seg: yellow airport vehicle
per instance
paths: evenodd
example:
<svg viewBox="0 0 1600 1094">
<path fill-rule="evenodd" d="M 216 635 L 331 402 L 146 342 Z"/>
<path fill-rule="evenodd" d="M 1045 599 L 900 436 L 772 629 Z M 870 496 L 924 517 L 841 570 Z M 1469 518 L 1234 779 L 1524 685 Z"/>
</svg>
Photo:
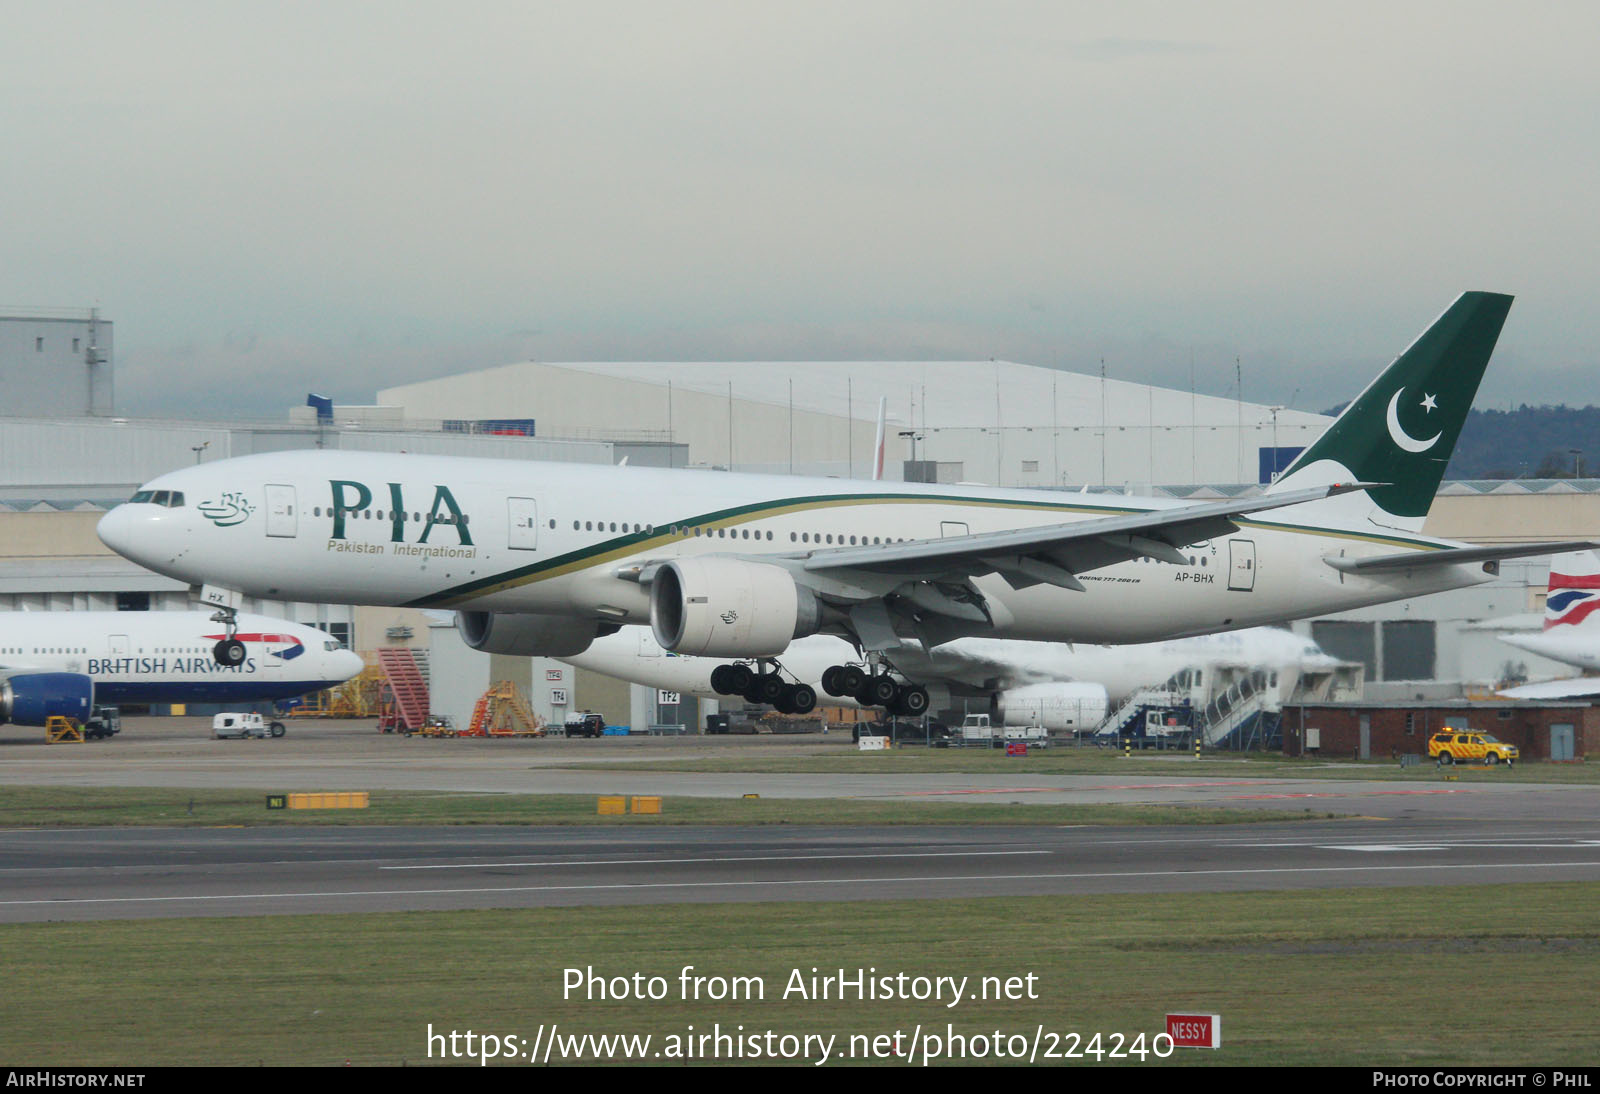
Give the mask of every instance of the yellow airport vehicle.
<svg viewBox="0 0 1600 1094">
<path fill-rule="evenodd" d="M 1428 754 L 1442 765 L 1457 763 L 1514 764 L 1520 755 L 1519 747 L 1502 742 L 1487 732 L 1454 729 L 1437 732 L 1428 740 Z"/>
</svg>

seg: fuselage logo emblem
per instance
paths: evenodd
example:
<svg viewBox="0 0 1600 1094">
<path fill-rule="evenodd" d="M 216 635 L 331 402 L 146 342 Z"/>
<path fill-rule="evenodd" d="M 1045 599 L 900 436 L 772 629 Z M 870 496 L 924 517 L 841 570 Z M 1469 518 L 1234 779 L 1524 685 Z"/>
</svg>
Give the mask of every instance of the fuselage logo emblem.
<svg viewBox="0 0 1600 1094">
<path fill-rule="evenodd" d="M 726 624 L 732 624 L 736 622 L 738 618 L 738 612 L 731 610 L 721 613 L 720 618 Z"/>
<path fill-rule="evenodd" d="M 224 492 L 219 501 L 206 501 L 198 505 L 200 512 L 219 527 L 230 527 L 245 522 L 254 511 L 254 505 L 240 492 Z"/>
</svg>

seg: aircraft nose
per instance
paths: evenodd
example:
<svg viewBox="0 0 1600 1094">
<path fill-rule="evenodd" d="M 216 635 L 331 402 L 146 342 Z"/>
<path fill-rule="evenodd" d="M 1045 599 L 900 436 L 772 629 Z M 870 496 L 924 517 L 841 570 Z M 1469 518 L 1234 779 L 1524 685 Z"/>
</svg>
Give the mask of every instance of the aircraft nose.
<svg viewBox="0 0 1600 1094">
<path fill-rule="evenodd" d="M 103 516 L 97 526 L 97 533 L 102 542 L 120 555 L 149 569 L 160 571 L 163 564 L 171 562 L 184 550 L 182 510 L 166 508 L 145 504 L 125 503 L 114 508 Z"/>
<path fill-rule="evenodd" d="M 346 680 L 355 676 L 365 669 L 365 661 L 359 654 L 347 649 L 343 649 L 334 652 L 334 670 L 338 679 Z"/>
<path fill-rule="evenodd" d="M 130 507 L 124 504 L 116 506 L 102 517 L 97 526 L 97 533 L 101 541 L 118 554 L 138 561 L 130 552 L 134 542 L 133 529 L 137 519 L 131 517 L 128 511 Z"/>
</svg>

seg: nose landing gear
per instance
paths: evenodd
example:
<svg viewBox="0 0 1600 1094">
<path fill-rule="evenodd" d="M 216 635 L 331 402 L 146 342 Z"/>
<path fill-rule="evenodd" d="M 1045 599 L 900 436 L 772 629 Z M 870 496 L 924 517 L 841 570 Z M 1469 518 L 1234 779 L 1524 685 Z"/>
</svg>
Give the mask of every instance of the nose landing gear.
<svg viewBox="0 0 1600 1094">
<path fill-rule="evenodd" d="M 211 620 L 224 624 L 226 637 L 216 643 L 213 650 L 213 656 L 216 663 L 228 667 L 236 667 L 244 662 L 246 655 L 244 644 L 236 638 L 238 627 L 235 609 L 223 607 L 211 616 Z"/>
</svg>

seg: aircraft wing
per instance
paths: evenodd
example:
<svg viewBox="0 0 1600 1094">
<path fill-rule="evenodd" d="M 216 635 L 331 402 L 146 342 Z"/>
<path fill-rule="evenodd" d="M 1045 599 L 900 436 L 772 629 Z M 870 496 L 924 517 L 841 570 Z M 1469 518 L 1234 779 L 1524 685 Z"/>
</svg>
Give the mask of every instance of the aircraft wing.
<svg viewBox="0 0 1600 1094">
<path fill-rule="evenodd" d="M 803 569 L 822 575 L 861 572 L 907 579 L 957 579 L 997 573 L 1016 589 L 1043 583 L 1083 591 L 1075 574 L 1145 556 L 1183 565 L 1188 561 L 1177 548 L 1237 532 L 1236 517 L 1370 488 L 1371 483 L 1349 483 L 1244 499 L 1221 501 L 1046 526 L 888 544 L 818 550 L 803 558 Z"/>
<path fill-rule="evenodd" d="M 1546 699 L 1581 698 L 1600 695 L 1600 677 L 1580 677 L 1518 686 L 1496 692 L 1498 696 L 1515 699 Z"/>
<path fill-rule="evenodd" d="M 1355 574 L 1391 571 L 1410 571 L 1425 568 L 1559 553 L 1588 549 L 1600 545 L 1586 541 L 1566 541 L 1500 546 L 1451 548 L 1428 552 L 1411 552 L 1355 559 L 1326 557 L 1327 564 L 1342 572 Z"/>
</svg>

